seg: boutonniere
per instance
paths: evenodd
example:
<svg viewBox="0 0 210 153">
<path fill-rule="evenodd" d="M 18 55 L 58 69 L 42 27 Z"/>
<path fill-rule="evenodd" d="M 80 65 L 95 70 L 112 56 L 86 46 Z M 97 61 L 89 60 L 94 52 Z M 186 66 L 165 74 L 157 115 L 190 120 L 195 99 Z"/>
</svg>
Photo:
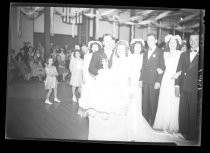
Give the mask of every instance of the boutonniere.
<svg viewBox="0 0 210 153">
<path fill-rule="evenodd" d="M 157 57 L 155 56 L 157 55 L 153 54 L 153 58 Z"/>
</svg>

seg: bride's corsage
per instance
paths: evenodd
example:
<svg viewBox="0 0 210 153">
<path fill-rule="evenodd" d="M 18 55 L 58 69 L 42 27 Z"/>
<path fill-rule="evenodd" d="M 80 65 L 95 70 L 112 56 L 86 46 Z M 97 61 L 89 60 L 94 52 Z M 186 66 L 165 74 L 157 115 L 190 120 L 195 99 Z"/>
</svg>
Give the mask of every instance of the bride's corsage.
<svg viewBox="0 0 210 153">
<path fill-rule="evenodd" d="M 107 59 L 103 58 L 102 60 L 102 64 L 104 69 L 108 68 L 108 63 Z"/>
<path fill-rule="evenodd" d="M 159 68 L 157 68 L 157 71 L 159 75 L 163 73 L 163 70 Z"/>
</svg>

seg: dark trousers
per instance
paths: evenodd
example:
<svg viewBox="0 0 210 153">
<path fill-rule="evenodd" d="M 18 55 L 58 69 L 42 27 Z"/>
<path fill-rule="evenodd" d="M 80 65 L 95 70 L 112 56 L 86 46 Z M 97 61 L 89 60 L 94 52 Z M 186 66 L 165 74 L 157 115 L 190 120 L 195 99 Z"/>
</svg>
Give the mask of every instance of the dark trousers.
<svg viewBox="0 0 210 153">
<path fill-rule="evenodd" d="M 197 110 L 198 106 L 197 93 L 193 93 L 183 92 L 182 90 L 180 99 L 179 116 L 179 130 L 182 134 L 186 136 L 186 139 L 193 140 L 197 141 L 198 137 L 198 127 L 197 129 L 198 115 Z"/>
<path fill-rule="evenodd" d="M 156 114 L 158 104 L 159 90 L 158 88 L 158 90 L 154 89 L 154 85 L 144 84 L 143 83 L 142 92 L 142 113 L 145 118 L 151 126 L 153 126 Z"/>
</svg>

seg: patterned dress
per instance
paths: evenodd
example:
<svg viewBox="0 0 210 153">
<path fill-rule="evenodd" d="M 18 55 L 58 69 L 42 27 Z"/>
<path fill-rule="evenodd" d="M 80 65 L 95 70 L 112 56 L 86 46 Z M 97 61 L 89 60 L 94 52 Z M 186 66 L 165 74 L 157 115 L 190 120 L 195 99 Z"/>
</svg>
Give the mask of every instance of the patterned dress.
<svg viewBox="0 0 210 153">
<path fill-rule="evenodd" d="M 46 90 L 49 89 L 55 88 L 57 85 L 57 80 L 56 75 L 58 75 L 58 73 L 55 66 L 47 66 L 45 69 L 46 74 L 47 76 L 45 82 L 45 88 Z"/>
</svg>

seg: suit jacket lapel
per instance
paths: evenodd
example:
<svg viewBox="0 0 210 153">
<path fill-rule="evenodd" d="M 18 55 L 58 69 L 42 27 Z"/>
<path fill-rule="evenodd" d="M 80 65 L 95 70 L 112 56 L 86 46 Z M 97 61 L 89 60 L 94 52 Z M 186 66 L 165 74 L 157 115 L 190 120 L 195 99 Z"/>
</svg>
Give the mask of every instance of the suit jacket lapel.
<svg viewBox="0 0 210 153">
<path fill-rule="evenodd" d="M 153 58 L 153 56 L 155 57 L 156 56 L 156 53 L 158 49 L 157 49 L 157 46 L 156 49 L 154 51 L 151 55 L 148 61 L 151 60 Z M 147 56 L 148 57 L 148 56 Z M 148 58 L 147 58 L 148 59 Z"/>
<path fill-rule="evenodd" d="M 142 58 L 146 61 L 144 62 L 148 62 L 148 50 L 143 54 L 144 58 Z"/>
<path fill-rule="evenodd" d="M 190 51 L 187 51 L 186 54 L 185 59 L 187 63 L 187 64 L 188 69 L 191 63 L 190 62 Z"/>
</svg>

